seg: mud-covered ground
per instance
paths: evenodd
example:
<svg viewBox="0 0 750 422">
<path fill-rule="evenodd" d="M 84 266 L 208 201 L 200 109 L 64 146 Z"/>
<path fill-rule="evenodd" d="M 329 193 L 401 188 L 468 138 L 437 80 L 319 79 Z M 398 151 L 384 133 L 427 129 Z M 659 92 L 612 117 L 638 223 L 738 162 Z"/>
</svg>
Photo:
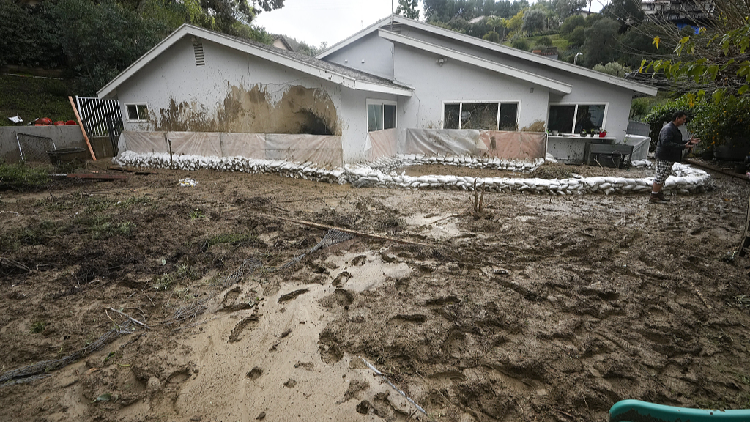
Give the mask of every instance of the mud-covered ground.
<svg viewBox="0 0 750 422">
<path fill-rule="evenodd" d="M 750 296 L 747 257 L 728 258 L 742 239 L 750 190 L 746 181 L 712 172 L 715 189 L 696 196 L 675 196 L 668 205 L 649 205 L 646 196 L 546 196 L 486 193 L 481 212 L 474 212 L 471 192 L 362 189 L 263 175 L 208 172 L 159 171 L 112 182 L 61 180 L 38 192 L 0 191 L 0 420 L 7 421 L 407 421 L 603 421 L 615 401 L 632 398 L 679 406 L 719 409 L 750 408 Z M 327 225 L 359 233 L 352 237 L 329 232 L 330 244 L 313 251 L 328 232 Z M 186 176 L 199 182 L 191 188 L 177 185 Z M 43 361 L 48 361 L 24 373 L 15 370 Z M 549 168 L 550 175 L 567 172 L 565 168 Z"/>
</svg>

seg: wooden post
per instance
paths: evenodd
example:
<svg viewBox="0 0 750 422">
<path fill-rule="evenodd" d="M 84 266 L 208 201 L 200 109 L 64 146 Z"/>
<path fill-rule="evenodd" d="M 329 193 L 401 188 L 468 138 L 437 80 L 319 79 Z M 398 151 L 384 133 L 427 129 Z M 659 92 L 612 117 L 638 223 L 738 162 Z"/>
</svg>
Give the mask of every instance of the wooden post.
<svg viewBox="0 0 750 422">
<path fill-rule="evenodd" d="M 96 158 L 92 147 L 81 120 L 81 118 L 76 107 L 72 96 L 69 96 L 69 100 L 71 105 L 73 109 L 84 138 L 89 150 L 93 160 L 96 161 Z"/>
</svg>

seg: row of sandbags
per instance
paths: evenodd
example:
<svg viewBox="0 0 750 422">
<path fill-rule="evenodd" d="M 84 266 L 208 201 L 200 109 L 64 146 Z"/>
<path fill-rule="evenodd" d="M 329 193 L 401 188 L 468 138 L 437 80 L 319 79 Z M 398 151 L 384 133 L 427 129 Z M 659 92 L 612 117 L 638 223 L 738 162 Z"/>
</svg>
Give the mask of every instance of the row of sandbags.
<svg viewBox="0 0 750 422">
<path fill-rule="evenodd" d="M 115 163 L 125 166 L 190 170 L 206 169 L 224 171 L 237 171 L 253 173 L 276 173 L 284 176 L 338 184 L 350 183 L 355 187 L 380 187 L 387 188 L 481 190 L 501 192 L 525 192 L 541 194 L 570 195 L 589 193 L 602 193 L 606 194 L 636 192 L 643 192 L 650 189 L 654 178 L 594 177 L 585 178 L 551 179 L 504 177 L 462 177 L 450 175 L 429 175 L 413 177 L 394 171 L 401 167 L 425 164 L 441 164 L 529 172 L 545 162 L 540 159 L 531 161 L 491 159 L 479 159 L 471 157 L 444 157 L 400 156 L 378 161 L 369 165 L 345 165 L 343 169 L 321 169 L 310 163 L 295 163 L 279 160 L 263 160 L 240 157 L 211 157 L 183 155 L 171 157 L 167 154 L 159 153 L 139 154 L 125 151 L 114 159 Z M 681 164 L 675 164 L 674 175 L 667 180 L 664 190 L 685 194 L 703 191 L 710 181 L 710 177 L 706 172 Z M 650 161 L 633 162 L 633 166 L 650 166 Z"/>
</svg>

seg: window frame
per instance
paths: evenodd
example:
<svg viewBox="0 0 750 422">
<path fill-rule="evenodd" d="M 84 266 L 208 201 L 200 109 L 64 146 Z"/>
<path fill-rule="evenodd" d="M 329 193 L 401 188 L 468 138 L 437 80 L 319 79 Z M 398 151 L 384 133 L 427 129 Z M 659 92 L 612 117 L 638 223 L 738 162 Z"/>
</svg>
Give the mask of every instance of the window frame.
<svg viewBox="0 0 750 422">
<path fill-rule="evenodd" d="M 551 103 L 548 105 L 547 122 L 547 126 L 548 130 L 549 128 L 550 109 L 555 106 L 565 107 L 566 106 L 576 106 L 573 113 L 572 132 L 559 132 L 562 134 L 566 134 L 573 135 L 577 134 L 575 130 L 577 124 L 578 108 L 580 106 L 604 106 L 603 119 L 600 128 L 606 128 L 607 119 L 609 106 L 609 102 L 570 102 L 568 103 Z"/>
<path fill-rule="evenodd" d="M 146 109 L 146 113 L 148 113 L 150 109 L 147 103 L 125 103 L 125 113 L 128 122 L 148 122 L 147 116 L 140 116 L 140 107 L 144 107 Z M 131 106 L 135 107 L 136 113 L 138 116 L 137 120 L 130 117 L 129 108 Z"/>
<path fill-rule="evenodd" d="M 459 104 L 458 119 L 458 130 L 462 130 L 461 113 L 462 115 L 463 104 L 498 104 L 497 113 L 495 125 L 495 129 L 491 130 L 503 130 L 499 128 L 500 123 L 501 109 L 503 104 L 516 104 L 516 131 L 518 131 L 519 119 L 521 112 L 521 100 L 475 100 L 466 100 L 444 101 L 442 102 L 442 108 L 441 129 L 445 129 L 446 117 L 446 106 L 449 105 Z"/>
<path fill-rule="evenodd" d="M 383 130 L 394 129 L 398 127 L 398 108 L 397 101 L 390 100 L 374 99 L 366 99 L 366 121 L 367 133 L 371 132 Z M 370 116 L 369 111 L 369 105 L 378 105 L 382 106 L 381 118 L 383 124 L 383 128 L 381 129 L 370 130 L 369 119 Z M 385 107 L 386 105 L 395 107 L 394 120 L 394 127 L 385 129 Z"/>
</svg>

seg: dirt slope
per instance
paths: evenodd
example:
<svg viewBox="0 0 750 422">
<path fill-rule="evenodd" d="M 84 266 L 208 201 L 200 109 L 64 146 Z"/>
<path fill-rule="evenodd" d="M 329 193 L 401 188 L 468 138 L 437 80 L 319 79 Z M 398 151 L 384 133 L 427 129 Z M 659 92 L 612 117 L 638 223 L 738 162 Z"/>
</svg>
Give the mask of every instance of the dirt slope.
<svg viewBox="0 0 750 422">
<path fill-rule="evenodd" d="M 55 361 L 91 346 L 107 332 L 112 339 L 97 350 L 57 370 L 49 362 L 46 377 L 27 382 L 6 378 L 0 389 L 0 421 L 299 421 L 416 420 L 455 421 L 605 421 L 608 408 L 618 400 L 632 398 L 696 408 L 750 408 L 748 258 L 724 259 L 740 242 L 750 190 L 746 182 L 714 173 L 715 189 L 697 196 L 677 196 L 666 206 L 650 205 L 644 196 L 584 196 L 558 197 L 515 194 L 485 194 L 483 213 L 472 213 L 469 192 L 356 189 L 264 175 L 161 171 L 120 182 L 58 182 L 42 193 L 0 192 L 0 375 L 45 360 Z M 307 221 L 395 239 L 401 242 L 358 236 L 312 251 L 328 231 L 299 223 Z M 196 187 L 177 186 L 184 176 L 199 181 Z"/>
</svg>

